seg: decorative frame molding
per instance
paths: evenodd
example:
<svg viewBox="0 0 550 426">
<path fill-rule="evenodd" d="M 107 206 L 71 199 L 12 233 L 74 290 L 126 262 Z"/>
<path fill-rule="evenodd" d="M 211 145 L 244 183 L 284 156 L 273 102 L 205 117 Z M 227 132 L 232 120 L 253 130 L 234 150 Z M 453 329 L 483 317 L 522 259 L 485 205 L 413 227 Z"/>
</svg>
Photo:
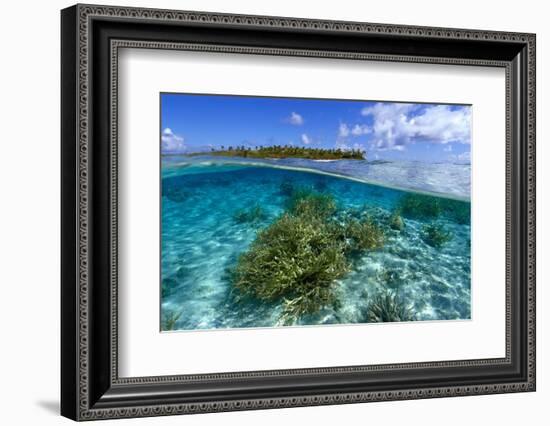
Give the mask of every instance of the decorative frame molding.
<svg viewBox="0 0 550 426">
<path fill-rule="evenodd" d="M 76 420 L 81 420 L 269 408 L 513 392 L 535 391 L 535 36 L 531 34 L 255 16 L 81 5 L 62 10 L 62 262 L 62 414 Z M 506 281 L 506 358 L 423 363 L 175 376 L 119 378 L 117 364 L 118 329 L 117 324 L 117 91 L 118 49 L 126 47 L 226 52 L 242 54 L 287 55 L 362 60 L 435 63 L 503 67 L 506 71 Z M 429 370 L 437 378 L 454 369 L 466 372 L 489 366 L 505 369 L 508 380 L 478 380 L 466 385 L 455 385 L 443 381 L 434 386 L 418 387 L 400 383 L 391 388 L 378 388 L 372 383 L 360 386 L 352 381 L 370 373 L 391 372 L 397 376 L 407 370 Z M 246 45 L 247 29 L 256 33 L 268 31 L 299 38 L 301 34 L 313 33 L 331 37 L 347 35 L 352 42 L 348 50 L 335 39 L 337 49 Z M 287 391 L 273 392 L 267 397 L 255 397 L 253 389 L 269 387 L 270 380 L 281 378 L 297 381 L 299 377 L 310 376 L 324 383 L 313 391 L 295 391 L 289 383 Z M 213 27 L 235 32 L 238 44 L 212 43 L 203 31 Z M 213 395 L 207 398 L 182 393 L 179 397 L 167 397 L 165 390 L 197 385 Z M 251 381 L 251 388 L 236 394 L 223 393 L 223 384 L 235 379 Z M 388 43 L 397 41 L 410 46 L 421 44 L 418 56 L 388 51 Z M 349 391 L 323 391 L 334 375 L 350 378 Z M 159 41 L 139 39 L 139 31 L 126 31 L 123 24 L 137 23 L 146 31 L 159 32 Z M 458 47 L 455 52 L 464 52 L 463 56 L 429 55 L 440 43 Z M 190 41 L 175 39 L 169 28 L 190 28 Z M 354 51 L 354 38 L 373 40 L 367 51 Z M 99 267 L 99 246 L 109 255 Z M 466 53 L 462 45 L 479 50 Z M 512 261 L 513 255 L 520 258 L 517 264 Z M 107 177 L 98 172 L 98 164 Z"/>
</svg>

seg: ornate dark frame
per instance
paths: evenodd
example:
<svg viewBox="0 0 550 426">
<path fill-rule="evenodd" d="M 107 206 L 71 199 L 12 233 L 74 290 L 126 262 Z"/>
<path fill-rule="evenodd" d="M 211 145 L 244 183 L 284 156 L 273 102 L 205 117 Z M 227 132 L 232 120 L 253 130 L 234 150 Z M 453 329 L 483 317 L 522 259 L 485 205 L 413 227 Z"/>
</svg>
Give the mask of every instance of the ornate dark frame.
<svg viewBox="0 0 550 426">
<path fill-rule="evenodd" d="M 535 35 L 531 34 L 346 22 L 83 5 L 77 5 L 61 11 L 62 43 L 62 118 L 62 181 L 61 414 L 75 420 L 82 420 L 285 407 L 527 391 L 535 391 Z M 506 171 L 506 354 L 505 358 L 422 363 L 355 366 L 178 376 L 118 378 L 117 357 L 117 52 L 123 47 L 233 52 L 242 54 L 291 55 L 349 59 L 418 62 L 503 67 L 506 71 L 507 148 Z"/>
</svg>

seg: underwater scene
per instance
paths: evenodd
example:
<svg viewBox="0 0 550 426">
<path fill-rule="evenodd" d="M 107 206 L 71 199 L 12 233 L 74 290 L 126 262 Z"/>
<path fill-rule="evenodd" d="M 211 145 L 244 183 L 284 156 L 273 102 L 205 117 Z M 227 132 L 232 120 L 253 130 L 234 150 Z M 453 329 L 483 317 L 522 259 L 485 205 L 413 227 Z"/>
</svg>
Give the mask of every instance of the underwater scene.
<svg viewBox="0 0 550 426">
<path fill-rule="evenodd" d="M 174 132 L 175 117 L 163 113 L 161 135 L 161 238 L 160 331 L 195 330 L 439 320 L 463 320 L 471 318 L 470 239 L 471 234 L 470 163 L 459 158 L 466 150 L 458 137 L 440 147 L 425 135 L 422 140 L 411 135 L 404 148 L 375 150 L 377 115 L 361 122 L 365 126 L 352 135 L 351 124 L 345 140 L 362 140 L 365 144 L 351 147 L 298 143 L 284 145 L 275 143 L 207 146 L 199 139 L 194 147 L 182 131 Z M 227 110 L 228 105 L 201 104 L 203 96 L 161 95 L 163 111 L 179 112 L 195 126 L 202 120 L 193 120 L 189 106 L 202 118 L 212 107 Z M 327 106 L 311 108 L 308 100 L 299 100 L 305 104 L 291 105 L 288 121 L 281 119 L 277 126 L 303 127 L 306 121 L 293 110 L 310 108 L 309 116 L 327 111 Z M 402 115 L 420 120 L 430 106 L 415 109 L 416 103 Z M 441 151 L 422 158 L 419 146 L 423 140 Z M 334 137 L 344 135 L 339 121 Z M 240 112 L 246 111 L 247 104 L 240 99 Z M 448 156 L 448 145 L 455 149 L 453 156 Z M 251 106 L 265 113 L 255 101 Z M 289 100 L 268 98 L 272 102 Z M 373 153 L 382 155 L 372 160 Z"/>
</svg>

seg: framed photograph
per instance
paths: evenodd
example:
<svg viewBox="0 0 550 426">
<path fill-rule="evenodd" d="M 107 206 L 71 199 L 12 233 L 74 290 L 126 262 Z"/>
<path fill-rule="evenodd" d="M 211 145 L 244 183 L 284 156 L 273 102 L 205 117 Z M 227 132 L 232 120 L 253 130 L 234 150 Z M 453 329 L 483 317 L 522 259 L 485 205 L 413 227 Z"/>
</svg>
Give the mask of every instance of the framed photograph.
<svg viewBox="0 0 550 426">
<path fill-rule="evenodd" d="M 530 391 L 535 391 L 535 38 L 533 34 L 84 5 L 77 5 L 61 11 L 62 87 L 62 306 L 61 413 L 74 420 L 134 417 Z"/>
</svg>

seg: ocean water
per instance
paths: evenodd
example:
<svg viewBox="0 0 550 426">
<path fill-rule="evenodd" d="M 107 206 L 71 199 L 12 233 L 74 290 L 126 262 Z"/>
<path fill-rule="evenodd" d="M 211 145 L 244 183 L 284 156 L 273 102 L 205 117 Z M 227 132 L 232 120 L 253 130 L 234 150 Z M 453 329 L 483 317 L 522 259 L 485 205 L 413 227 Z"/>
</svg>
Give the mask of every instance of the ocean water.
<svg viewBox="0 0 550 426">
<path fill-rule="evenodd" d="M 182 167 L 205 165 L 210 163 L 230 165 L 241 165 L 245 164 L 272 167 L 293 168 L 315 172 L 332 174 L 357 179 L 361 181 L 408 190 L 417 191 L 466 200 L 470 200 L 471 186 L 471 169 L 470 164 L 454 163 L 428 163 L 416 161 L 369 161 L 347 160 L 312 160 L 296 158 L 276 159 L 252 159 L 237 157 L 219 157 L 199 156 L 195 157 L 167 156 L 163 160 L 167 167 L 178 165 Z"/>
<path fill-rule="evenodd" d="M 270 225 L 285 211 L 289 195 L 282 189 L 290 182 L 295 188 L 307 188 L 334 196 L 340 212 L 347 214 L 366 214 L 381 221 L 398 208 L 404 196 L 417 192 L 437 194 L 444 203 L 449 197 L 469 204 L 469 165 L 446 165 L 426 167 L 418 163 L 370 163 L 354 160 L 347 165 L 342 162 L 306 162 L 302 160 L 269 162 L 214 158 L 180 157 L 164 157 L 162 167 L 161 235 L 161 313 L 163 330 L 187 330 L 278 326 L 283 302 L 265 302 L 237 297 L 230 275 L 240 255 L 249 249 L 258 232 Z M 449 214 L 436 217 L 404 217 L 403 231 L 387 230 L 383 248 L 366 252 L 354 261 L 351 271 L 335 282 L 339 303 L 302 318 L 294 325 L 349 324 L 366 322 L 365 310 L 375 295 L 391 290 L 414 314 L 417 320 L 461 320 L 470 318 L 470 217 L 458 221 Z M 425 226 L 436 223 L 453 237 L 439 247 L 430 246 L 425 237 Z M 237 220 L 239 213 L 261 207 L 263 216 L 252 221 Z"/>
</svg>

